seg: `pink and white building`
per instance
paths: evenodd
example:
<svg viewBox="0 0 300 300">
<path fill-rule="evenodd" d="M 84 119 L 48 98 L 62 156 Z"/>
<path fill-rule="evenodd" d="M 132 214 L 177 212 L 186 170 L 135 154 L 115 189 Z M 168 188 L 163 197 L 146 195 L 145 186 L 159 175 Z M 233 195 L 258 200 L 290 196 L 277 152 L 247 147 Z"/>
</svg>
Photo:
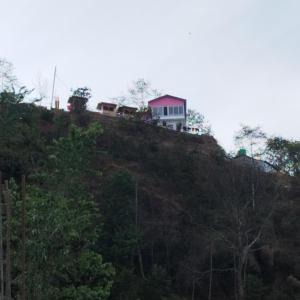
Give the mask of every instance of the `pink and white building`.
<svg viewBox="0 0 300 300">
<path fill-rule="evenodd" d="M 177 130 L 181 130 L 186 124 L 187 109 L 186 106 L 186 99 L 181 98 L 169 95 L 166 95 L 159 97 L 149 101 L 148 105 L 151 110 L 152 115 L 152 119 L 156 120 L 158 121 L 158 125 L 165 126 L 170 129 Z"/>
</svg>

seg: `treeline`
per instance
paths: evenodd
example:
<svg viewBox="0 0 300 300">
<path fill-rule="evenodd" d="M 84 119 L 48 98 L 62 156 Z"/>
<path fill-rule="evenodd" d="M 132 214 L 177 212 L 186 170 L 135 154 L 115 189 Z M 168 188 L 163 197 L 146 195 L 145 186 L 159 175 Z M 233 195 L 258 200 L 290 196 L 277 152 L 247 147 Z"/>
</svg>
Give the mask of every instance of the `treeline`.
<svg viewBox="0 0 300 300">
<path fill-rule="evenodd" d="M 26 175 L 26 299 L 144 300 L 249 299 L 273 300 L 300 299 L 300 239 L 299 235 L 300 195 L 298 173 L 299 169 L 297 141 L 274 140 L 273 158 L 282 173 L 268 174 L 250 166 L 243 167 L 235 164 L 217 144 L 212 136 L 190 136 L 134 121 L 120 120 L 110 121 L 81 110 L 71 113 L 40 108 L 34 104 L 24 103 L 27 91 L 0 92 L 0 169 L 5 180 L 9 180 L 9 190 L 12 200 L 12 235 L 11 242 L 12 274 L 12 299 L 19 299 L 22 285 L 22 205 L 20 195 L 20 177 Z M 5 229 L 7 216 L 3 215 Z"/>
</svg>

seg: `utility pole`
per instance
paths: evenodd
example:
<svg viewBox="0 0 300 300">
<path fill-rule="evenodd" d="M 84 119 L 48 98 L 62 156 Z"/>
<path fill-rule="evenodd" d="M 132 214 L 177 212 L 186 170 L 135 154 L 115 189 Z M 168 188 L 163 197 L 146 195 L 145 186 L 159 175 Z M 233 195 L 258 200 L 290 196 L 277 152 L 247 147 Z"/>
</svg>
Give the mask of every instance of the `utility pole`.
<svg viewBox="0 0 300 300">
<path fill-rule="evenodd" d="M 56 73 L 56 67 L 55 65 L 54 71 L 53 82 L 52 90 L 51 101 L 51 105 L 50 107 L 52 110 L 53 106 L 54 92 L 55 88 Z"/>
<path fill-rule="evenodd" d="M 21 295 L 21 300 L 26 300 L 26 180 L 25 175 L 22 175 L 21 186 L 21 192 L 22 212 L 22 221 L 21 219 L 22 225 L 22 274 Z"/>
</svg>

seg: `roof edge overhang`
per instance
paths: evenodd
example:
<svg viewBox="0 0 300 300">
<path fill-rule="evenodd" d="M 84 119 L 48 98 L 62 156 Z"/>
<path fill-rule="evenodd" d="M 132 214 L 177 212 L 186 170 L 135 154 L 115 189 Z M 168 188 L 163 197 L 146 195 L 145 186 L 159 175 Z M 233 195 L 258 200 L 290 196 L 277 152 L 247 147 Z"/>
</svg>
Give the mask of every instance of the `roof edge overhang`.
<svg viewBox="0 0 300 300">
<path fill-rule="evenodd" d="M 167 94 L 162 96 L 161 96 L 154 99 L 148 101 L 148 103 L 152 103 L 153 102 L 164 98 L 167 97 L 177 100 L 183 101 L 186 102 L 186 99 L 174 96 Z"/>
</svg>

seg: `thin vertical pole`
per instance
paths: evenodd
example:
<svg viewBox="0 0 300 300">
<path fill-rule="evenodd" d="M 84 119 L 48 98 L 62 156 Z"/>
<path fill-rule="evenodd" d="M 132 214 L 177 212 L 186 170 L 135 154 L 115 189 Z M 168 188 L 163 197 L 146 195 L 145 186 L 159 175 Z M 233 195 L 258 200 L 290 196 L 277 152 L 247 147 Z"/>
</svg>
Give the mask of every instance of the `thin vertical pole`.
<svg viewBox="0 0 300 300">
<path fill-rule="evenodd" d="M 21 295 L 21 300 L 26 300 L 26 180 L 25 175 L 22 175 L 21 186 L 21 191 L 22 211 L 22 221 L 21 219 L 22 225 L 22 276 Z"/>
<path fill-rule="evenodd" d="M 136 181 L 135 186 L 135 221 L 136 233 L 138 230 L 138 184 Z"/>
<path fill-rule="evenodd" d="M 6 205 L 6 257 L 6 266 L 5 270 L 6 276 L 5 295 L 5 299 L 10 300 L 11 300 L 11 195 L 9 191 L 8 185 L 8 181 L 6 179 L 5 184 L 5 186 L 4 197 Z"/>
<path fill-rule="evenodd" d="M 190 300 L 195 300 L 195 282 L 196 280 L 193 276 L 192 289 L 192 299 Z"/>
<path fill-rule="evenodd" d="M 211 300 L 212 298 L 212 288 L 213 272 L 213 259 L 212 244 L 212 240 L 210 243 L 210 268 L 209 285 L 209 291 L 208 300 Z"/>
<path fill-rule="evenodd" d="M 138 184 L 136 181 L 135 188 L 135 219 L 136 235 L 138 232 Z M 138 241 L 137 245 L 137 249 L 139 262 L 141 275 L 144 280 L 145 278 L 143 263 L 143 260 L 141 251 L 139 241 Z"/>
<path fill-rule="evenodd" d="M 51 100 L 51 104 L 50 108 L 52 109 L 53 105 L 54 92 L 55 88 L 56 72 L 56 67 L 55 65 L 54 72 L 53 82 L 52 91 Z"/>
<path fill-rule="evenodd" d="M 0 299 L 3 300 L 4 300 L 4 269 L 3 250 L 3 228 L 2 209 L 2 195 L 3 191 L 2 186 L 2 172 L 0 172 L 0 290 Z"/>
</svg>

